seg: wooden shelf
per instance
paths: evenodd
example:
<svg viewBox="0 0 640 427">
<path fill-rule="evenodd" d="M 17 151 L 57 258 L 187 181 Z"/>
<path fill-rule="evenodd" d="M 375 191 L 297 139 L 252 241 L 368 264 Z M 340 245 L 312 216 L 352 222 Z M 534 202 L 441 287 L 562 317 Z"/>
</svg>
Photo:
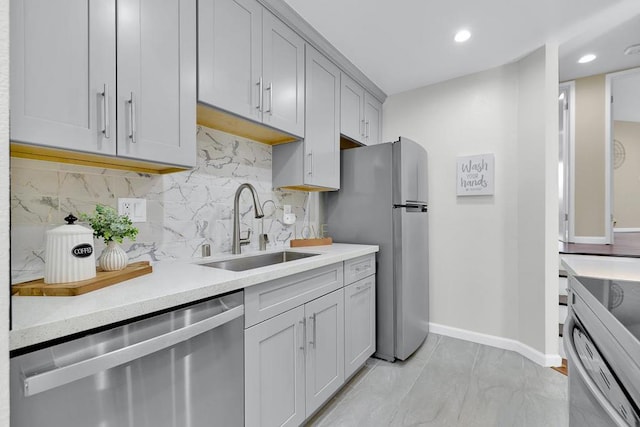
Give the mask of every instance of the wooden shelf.
<svg viewBox="0 0 640 427">
<path fill-rule="evenodd" d="M 301 139 L 267 126 L 233 114 L 199 103 L 197 106 L 197 124 L 249 139 L 255 141 L 270 145 L 274 145 L 293 142 Z"/>
<path fill-rule="evenodd" d="M 10 156 L 15 157 L 69 164 L 74 164 L 102 168 L 125 170 L 149 174 L 163 174 L 183 171 L 189 169 L 186 168 L 163 164 L 135 160 L 117 157 L 80 152 L 39 146 L 14 142 L 11 142 L 10 151 Z"/>
</svg>

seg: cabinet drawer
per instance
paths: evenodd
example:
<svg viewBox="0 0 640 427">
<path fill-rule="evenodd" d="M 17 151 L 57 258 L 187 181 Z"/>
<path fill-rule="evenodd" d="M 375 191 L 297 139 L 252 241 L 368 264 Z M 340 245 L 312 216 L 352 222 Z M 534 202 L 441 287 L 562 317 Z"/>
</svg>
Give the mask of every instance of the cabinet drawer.
<svg viewBox="0 0 640 427">
<path fill-rule="evenodd" d="M 344 264 L 344 283 L 347 285 L 376 273 L 375 254 L 369 254 L 364 256 L 345 261 Z"/>
<path fill-rule="evenodd" d="M 327 266 L 246 288 L 245 293 L 245 327 L 249 327 L 281 313 L 333 291 L 343 286 L 343 263 L 338 263 Z"/>
</svg>

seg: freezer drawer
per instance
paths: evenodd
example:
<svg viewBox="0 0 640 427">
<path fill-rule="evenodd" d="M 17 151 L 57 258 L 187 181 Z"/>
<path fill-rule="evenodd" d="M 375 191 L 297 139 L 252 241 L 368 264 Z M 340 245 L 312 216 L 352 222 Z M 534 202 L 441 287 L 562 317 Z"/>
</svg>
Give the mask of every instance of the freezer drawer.
<svg viewBox="0 0 640 427">
<path fill-rule="evenodd" d="M 244 421 L 243 340 L 243 297 L 241 291 L 232 294 L 107 330 L 12 358 L 10 362 L 11 402 L 11 426 L 16 427 L 46 427 L 103 426 L 153 427 L 164 426 L 189 427 L 215 425 L 242 426 Z"/>
</svg>

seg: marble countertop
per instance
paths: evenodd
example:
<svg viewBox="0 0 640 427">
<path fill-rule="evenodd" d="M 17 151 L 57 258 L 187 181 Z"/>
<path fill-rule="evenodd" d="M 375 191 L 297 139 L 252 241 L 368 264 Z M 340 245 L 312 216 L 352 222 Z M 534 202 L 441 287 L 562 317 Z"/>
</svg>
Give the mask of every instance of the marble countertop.
<svg viewBox="0 0 640 427">
<path fill-rule="evenodd" d="M 82 295 L 70 297 L 12 297 L 12 329 L 10 333 L 10 350 L 15 350 L 103 326 L 206 298 L 241 289 L 260 283 L 365 255 L 377 252 L 379 246 L 371 245 L 334 244 L 329 246 L 319 246 L 286 250 L 321 254 L 316 256 L 241 272 L 228 271 L 199 265 L 208 262 L 263 253 L 280 251 L 284 248 L 233 256 L 229 255 L 199 259 L 193 262 L 164 261 L 154 263 L 152 273 Z"/>
<path fill-rule="evenodd" d="M 579 276 L 583 276 L 612 279 L 625 280 L 640 281 L 640 258 L 605 256 L 571 255 L 564 254 L 560 256 L 562 265 L 566 270 L 568 274 Z"/>
</svg>

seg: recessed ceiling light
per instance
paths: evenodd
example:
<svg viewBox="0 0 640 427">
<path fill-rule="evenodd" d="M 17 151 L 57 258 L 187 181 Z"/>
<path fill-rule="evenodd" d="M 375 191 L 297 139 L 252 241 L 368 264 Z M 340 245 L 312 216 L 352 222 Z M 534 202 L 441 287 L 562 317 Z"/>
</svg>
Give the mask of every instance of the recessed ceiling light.
<svg viewBox="0 0 640 427">
<path fill-rule="evenodd" d="M 583 56 L 578 60 L 578 63 L 583 64 L 588 63 L 596 59 L 596 55 L 592 54 L 587 54 Z"/>
<path fill-rule="evenodd" d="M 467 30 L 461 30 L 456 33 L 454 39 L 456 42 L 461 43 L 466 41 L 470 39 L 471 35 L 471 33 Z"/>
</svg>

